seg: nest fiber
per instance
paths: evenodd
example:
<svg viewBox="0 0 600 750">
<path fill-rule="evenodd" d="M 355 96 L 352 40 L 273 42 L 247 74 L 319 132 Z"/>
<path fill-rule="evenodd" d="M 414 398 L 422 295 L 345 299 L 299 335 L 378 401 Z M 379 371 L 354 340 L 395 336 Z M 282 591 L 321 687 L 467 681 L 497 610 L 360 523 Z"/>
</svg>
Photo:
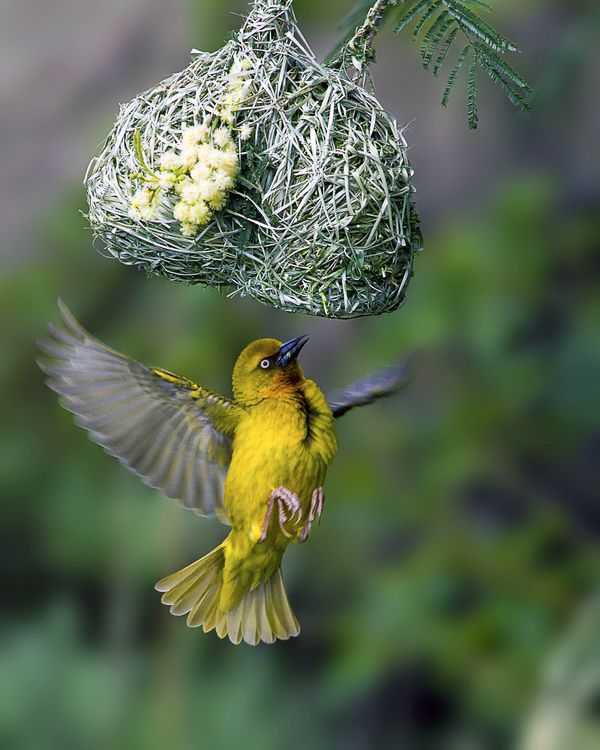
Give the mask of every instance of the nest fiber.
<svg viewBox="0 0 600 750">
<path fill-rule="evenodd" d="M 388 312 L 396 309 L 404 297 L 420 235 L 412 200 L 412 176 L 401 131 L 365 85 L 350 80 L 344 71 L 318 63 L 297 28 L 289 0 L 256 0 L 240 32 L 215 54 L 196 53 L 190 65 L 123 106 L 99 156 L 92 161 L 87 178 L 90 223 L 107 252 L 126 264 L 179 281 L 209 285 L 251 297 L 285 310 L 339 318 Z M 167 192 L 151 219 L 132 216 L 131 207 L 142 163 L 148 174 L 160 174 L 162 155 L 177 148 L 187 130 L 202 123 L 214 128 L 220 117 L 227 118 L 238 158 L 239 171 L 225 203 L 193 236 L 186 236 L 173 214 L 175 198 Z M 243 99 L 224 113 L 223 104 L 231 88 L 231 71 L 242 62 L 249 82 Z"/>
</svg>

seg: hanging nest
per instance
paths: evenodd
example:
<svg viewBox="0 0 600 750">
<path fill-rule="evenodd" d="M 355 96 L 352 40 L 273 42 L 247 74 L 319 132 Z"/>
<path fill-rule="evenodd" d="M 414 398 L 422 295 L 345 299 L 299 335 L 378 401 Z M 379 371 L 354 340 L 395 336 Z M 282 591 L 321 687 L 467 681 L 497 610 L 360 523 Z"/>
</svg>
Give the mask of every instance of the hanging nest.
<svg viewBox="0 0 600 750">
<path fill-rule="evenodd" d="M 227 289 L 288 311 L 340 318 L 394 311 L 403 299 L 412 270 L 413 253 L 419 246 L 418 220 L 412 204 L 412 174 L 402 133 L 372 94 L 365 75 L 353 82 L 344 69 L 319 64 L 297 28 L 289 0 L 256 0 L 242 28 L 224 47 L 211 54 L 195 53 L 190 66 L 124 104 L 99 156 L 92 161 L 86 178 L 90 223 L 107 252 L 126 264 L 175 280 Z"/>
</svg>

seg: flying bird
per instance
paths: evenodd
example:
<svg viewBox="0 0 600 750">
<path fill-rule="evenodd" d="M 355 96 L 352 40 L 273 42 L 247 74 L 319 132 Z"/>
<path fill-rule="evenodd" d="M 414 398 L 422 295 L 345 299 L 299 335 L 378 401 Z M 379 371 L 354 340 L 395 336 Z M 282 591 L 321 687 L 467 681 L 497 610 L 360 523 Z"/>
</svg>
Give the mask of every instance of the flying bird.
<svg viewBox="0 0 600 750">
<path fill-rule="evenodd" d="M 268 643 L 298 635 L 300 627 L 287 598 L 281 570 L 282 557 L 290 542 L 305 543 L 323 511 L 325 474 L 337 450 L 336 419 L 353 408 L 397 392 L 409 379 L 410 356 L 326 398 L 314 381 L 305 378 L 297 357 L 309 338 L 301 335 L 284 343 L 269 337 L 249 343 L 235 362 L 232 379 L 233 399 L 226 398 L 168 370 L 147 367 L 101 343 L 83 328 L 60 300 L 62 326 L 48 324 L 48 335 L 38 343 L 45 356 L 38 361 L 50 388 L 60 395 L 61 404 L 75 415 L 76 423 L 87 430 L 91 438 L 147 484 L 203 516 L 214 514 L 232 529 L 222 543 L 205 556 L 159 581 L 155 586 L 174 615 L 187 615 L 187 625 L 229 637 L 233 643 Z"/>
</svg>

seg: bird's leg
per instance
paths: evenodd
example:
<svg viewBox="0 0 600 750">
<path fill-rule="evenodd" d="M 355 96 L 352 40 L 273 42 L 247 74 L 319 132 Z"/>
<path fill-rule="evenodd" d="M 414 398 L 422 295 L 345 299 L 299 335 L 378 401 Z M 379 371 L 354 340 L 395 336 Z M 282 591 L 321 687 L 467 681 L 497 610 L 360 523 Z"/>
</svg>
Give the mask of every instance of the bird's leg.
<svg viewBox="0 0 600 750">
<path fill-rule="evenodd" d="M 310 508 L 307 520 L 299 535 L 298 540 L 299 543 L 303 543 L 308 540 L 312 524 L 316 520 L 320 521 L 323 510 L 325 497 L 323 488 L 319 487 L 313 491 Z"/>
<path fill-rule="evenodd" d="M 285 536 L 289 538 L 293 536 L 285 529 L 284 524 L 288 521 L 293 519 L 296 514 L 297 518 L 295 524 L 301 520 L 302 513 L 300 501 L 297 495 L 285 487 L 281 486 L 271 492 L 267 506 L 267 511 L 261 529 L 261 535 L 257 542 L 263 542 L 266 538 L 271 517 L 275 502 L 278 504 L 278 518 L 280 529 Z"/>
</svg>

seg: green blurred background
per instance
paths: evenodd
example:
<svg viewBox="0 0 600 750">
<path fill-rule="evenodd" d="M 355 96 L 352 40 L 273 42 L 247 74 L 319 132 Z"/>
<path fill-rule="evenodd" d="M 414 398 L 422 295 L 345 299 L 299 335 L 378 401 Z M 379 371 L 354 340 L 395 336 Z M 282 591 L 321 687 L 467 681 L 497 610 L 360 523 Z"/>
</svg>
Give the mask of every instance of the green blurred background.
<svg viewBox="0 0 600 750">
<path fill-rule="evenodd" d="M 375 79 L 382 101 L 407 128 L 426 242 L 404 307 L 393 315 L 344 323 L 287 315 L 249 301 L 148 278 L 92 251 L 81 182 L 86 164 L 110 126 L 117 104 L 187 63 L 191 46 L 214 50 L 239 22 L 241 0 L 55 0 L 10 0 L 0 30 L 0 93 L 2 97 L 0 196 L 3 271 L 0 277 L 2 421 L 1 446 L 3 614 L 0 641 L 0 745 L 10 750 L 260 748 L 455 750 L 590 750 L 600 747 L 600 604 L 597 597 L 600 523 L 600 268 L 599 27 L 596 1 L 496 1 L 494 22 L 526 51 L 515 63 L 534 85 L 536 111 L 530 118 L 518 115 L 483 81 L 480 131 L 468 132 L 460 92 L 446 112 L 439 107 L 441 84 L 420 68 L 417 47 L 388 30 L 380 35 Z M 217 522 L 189 515 L 144 486 L 88 440 L 45 386 L 34 364 L 36 340 L 48 319 L 55 319 L 58 295 L 97 336 L 145 362 L 183 373 L 225 393 L 236 354 L 251 338 L 309 333 L 311 341 L 302 356 L 306 372 L 326 387 L 339 386 L 415 347 L 426 350 L 417 378 L 397 399 L 347 416 L 339 425 L 341 449 L 328 477 L 326 514 L 307 546 L 289 551 L 285 569 L 289 594 L 303 628 L 299 638 L 272 646 L 234 647 L 171 617 L 152 587 L 157 579 L 206 552 L 225 532 Z M 301 27 L 319 55 L 329 50 L 351 1 L 296 0 Z"/>
</svg>

